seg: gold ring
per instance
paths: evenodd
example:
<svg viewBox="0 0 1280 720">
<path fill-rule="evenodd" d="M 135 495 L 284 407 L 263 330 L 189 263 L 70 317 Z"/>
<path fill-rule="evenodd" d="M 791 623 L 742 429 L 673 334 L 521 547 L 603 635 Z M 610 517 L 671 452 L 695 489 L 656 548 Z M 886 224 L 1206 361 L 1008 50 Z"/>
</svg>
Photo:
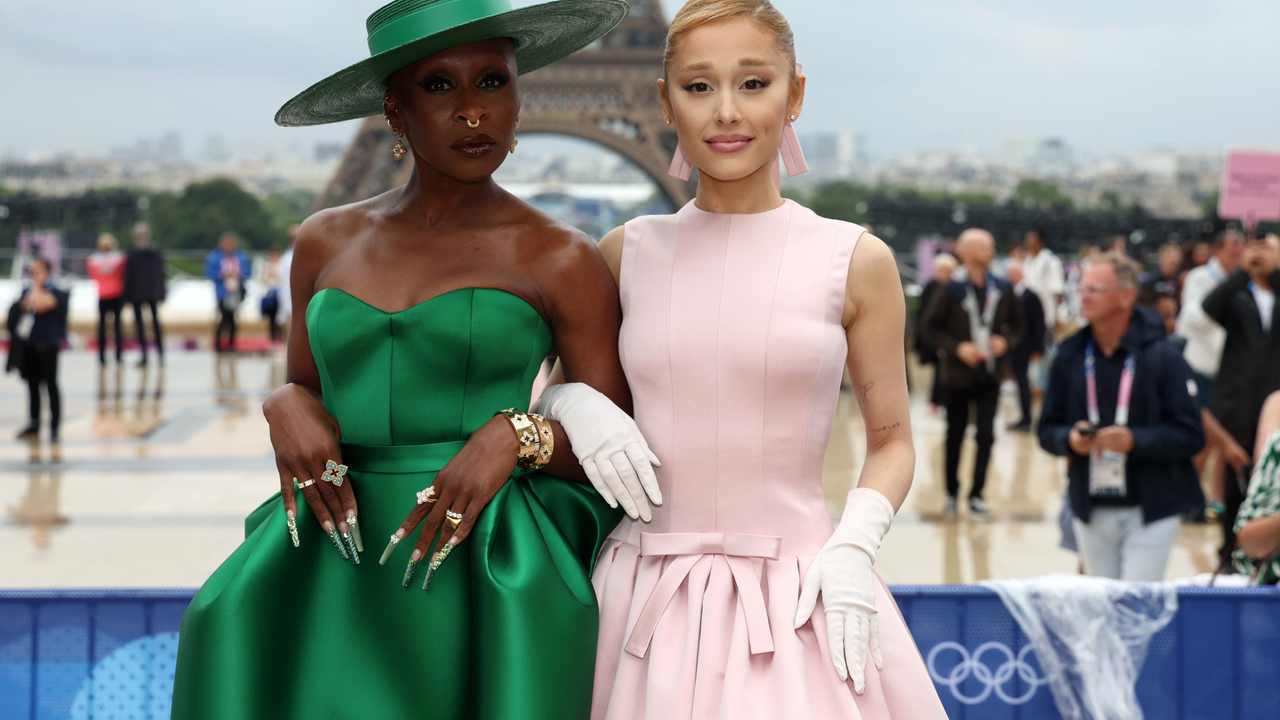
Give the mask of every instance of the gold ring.
<svg viewBox="0 0 1280 720">
<path fill-rule="evenodd" d="M 477 119 L 473 124 L 471 120 L 468 119 L 466 122 L 467 126 L 472 129 L 478 128 L 480 124 L 480 120 Z"/>
<path fill-rule="evenodd" d="M 432 503 L 436 502 L 439 499 L 435 497 L 436 490 L 434 486 L 431 486 L 417 493 L 417 504 Z"/>
<path fill-rule="evenodd" d="M 308 480 L 298 483 L 298 489 L 301 490 L 305 488 L 315 484 L 315 479 L 308 479 Z"/>
<path fill-rule="evenodd" d="M 446 510 L 446 519 L 453 529 L 457 529 L 463 519 L 463 515 L 450 510 Z"/>
</svg>

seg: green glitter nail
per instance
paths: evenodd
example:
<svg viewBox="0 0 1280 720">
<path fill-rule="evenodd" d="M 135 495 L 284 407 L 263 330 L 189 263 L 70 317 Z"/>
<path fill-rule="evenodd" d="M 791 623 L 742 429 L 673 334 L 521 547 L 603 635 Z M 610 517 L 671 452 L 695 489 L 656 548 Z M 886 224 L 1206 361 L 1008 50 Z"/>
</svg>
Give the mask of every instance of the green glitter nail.
<svg viewBox="0 0 1280 720">
<path fill-rule="evenodd" d="M 339 539 L 336 530 L 329 533 L 331 541 L 344 560 L 350 560 L 347 552 L 342 543 Z"/>
<path fill-rule="evenodd" d="M 354 564 L 358 566 L 360 563 L 359 555 L 353 539 L 350 533 L 342 533 L 342 536 L 345 541 L 346 545 Z"/>
<path fill-rule="evenodd" d="M 451 544 L 447 544 L 442 551 L 438 552 L 431 562 L 423 586 L 423 590 L 428 590 L 436 572 L 451 552 L 455 545 Z"/>
</svg>

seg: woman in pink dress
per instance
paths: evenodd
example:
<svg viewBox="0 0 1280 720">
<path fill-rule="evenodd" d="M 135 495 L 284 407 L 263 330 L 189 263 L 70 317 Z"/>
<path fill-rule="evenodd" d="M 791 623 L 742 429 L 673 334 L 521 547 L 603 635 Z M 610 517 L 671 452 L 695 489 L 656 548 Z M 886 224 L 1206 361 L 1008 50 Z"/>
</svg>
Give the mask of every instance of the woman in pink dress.
<svg viewBox="0 0 1280 720">
<path fill-rule="evenodd" d="M 876 549 L 910 486 L 914 465 L 903 347 L 905 304 L 895 261 L 887 245 L 854 224 L 824 219 L 779 195 L 775 174 L 780 150 L 792 173 L 804 166 L 790 123 L 800 114 L 806 78 L 797 72 L 791 30 L 777 10 L 763 0 L 692 0 L 675 17 L 667 41 L 665 80 L 659 82 L 665 117 L 681 138 L 673 173 L 699 169 L 698 197 L 674 215 L 641 217 L 608 234 L 600 246 L 617 279 L 624 316 L 619 345 L 643 441 L 619 440 L 611 463 L 573 433 L 601 433 L 572 384 L 549 388 L 540 411 L 561 420 L 602 493 L 615 496 L 635 519 L 624 519 L 602 551 L 593 575 L 601 613 L 593 719 L 842 718 L 932 720 L 946 717 L 929 674 L 893 599 L 872 568 Z M 821 486 L 821 470 L 845 365 L 852 375 L 867 429 L 867 457 L 858 487 L 849 494 L 842 521 L 835 532 Z M 659 459 L 653 488 L 643 440 Z"/>
</svg>

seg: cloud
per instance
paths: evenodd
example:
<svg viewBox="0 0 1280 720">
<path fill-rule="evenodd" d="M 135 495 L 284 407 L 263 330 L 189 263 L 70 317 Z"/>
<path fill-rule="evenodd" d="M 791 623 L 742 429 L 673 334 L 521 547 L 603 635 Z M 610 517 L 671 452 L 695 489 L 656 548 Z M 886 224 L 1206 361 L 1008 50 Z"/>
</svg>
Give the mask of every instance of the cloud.
<svg viewBox="0 0 1280 720">
<path fill-rule="evenodd" d="M 1157 143 L 1214 148 L 1231 143 L 1276 144 L 1280 99 L 1273 89 L 1280 66 L 1273 33 L 1280 24 L 1280 3 L 1273 0 L 914 0 L 774 0 L 796 29 L 798 54 L 810 79 L 803 130 L 851 129 L 868 133 L 874 150 L 887 154 L 926 146 L 967 145 L 993 150 L 1006 135 L 1055 135 L 1099 152 L 1138 150 Z M 10 0 L 0 5 L 0 88 L 7 110 L 0 118 L 0 151 L 51 153 L 62 148 L 99 153 L 142 137 L 179 129 L 191 150 L 209 133 L 287 145 L 351 137 L 351 124 L 303 130 L 275 128 L 270 118 L 285 100 L 314 82 L 366 56 L 364 18 L 381 4 L 378 0 L 229 0 L 200 4 L 155 0 Z M 666 0 L 669 17 L 681 0 Z"/>
</svg>

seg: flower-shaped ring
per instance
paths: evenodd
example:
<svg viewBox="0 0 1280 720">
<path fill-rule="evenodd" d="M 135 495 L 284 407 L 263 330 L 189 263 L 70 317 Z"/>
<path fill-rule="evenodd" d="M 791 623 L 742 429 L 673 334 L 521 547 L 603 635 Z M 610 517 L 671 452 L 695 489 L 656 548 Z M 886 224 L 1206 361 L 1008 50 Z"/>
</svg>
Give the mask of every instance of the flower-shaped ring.
<svg viewBox="0 0 1280 720">
<path fill-rule="evenodd" d="M 321 477 L 321 479 L 327 482 L 331 482 L 335 487 L 339 487 L 343 484 L 345 475 L 348 470 L 348 466 L 339 464 L 331 460 L 327 460 L 326 464 L 326 468 Z"/>
<path fill-rule="evenodd" d="M 436 490 L 434 486 L 431 486 L 417 493 L 417 504 L 432 503 L 436 502 L 438 498 L 435 497 Z"/>
</svg>

